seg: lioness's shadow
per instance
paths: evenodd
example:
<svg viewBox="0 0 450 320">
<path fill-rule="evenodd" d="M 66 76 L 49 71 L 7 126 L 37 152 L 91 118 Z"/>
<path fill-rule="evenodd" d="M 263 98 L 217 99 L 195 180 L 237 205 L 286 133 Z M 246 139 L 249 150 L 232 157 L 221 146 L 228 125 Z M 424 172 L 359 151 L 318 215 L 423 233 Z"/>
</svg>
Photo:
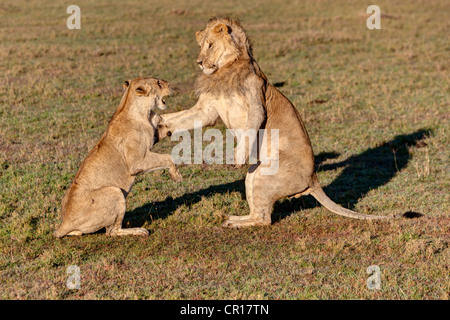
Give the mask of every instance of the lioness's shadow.
<svg viewBox="0 0 450 320">
<path fill-rule="evenodd" d="M 321 164 L 328 159 L 338 158 L 339 154 L 334 152 L 322 153 L 316 156 L 316 171 L 334 170 L 338 168 L 345 167 L 340 175 L 324 189 L 327 195 L 337 203 L 350 209 L 354 208 L 360 198 L 364 197 L 370 190 L 375 189 L 387 183 L 400 171 L 405 168 L 409 160 L 408 146 L 413 146 L 427 134 L 431 131 L 425 129 L 406 135 L 399 135 L 389 142 L 385 142 L 374 148 L 369 149 L 358 155 L 353 156 L 339 163 Z M 240 192 L 245 200 L 245 191 L 244 178 L 233 182 L 213 186 L 180 196 L 174 199 L 170 196 L 163 201 L 148 203 L 127 213 L 124 219 L 129 227 L 140 226 L 146 221 L 157 219 L 163 219 L 172 214 L 180 205 L 185 204 L 191 205 L 201 201 L 202 197 L 206 197 L 217 193 Z M 302 197 L 279 201 L 275 204 L 272 218 L 274 222 L 278 221 L 301 209 L 312 208 L 319 205 L 313 197 Z"/>
</svg>

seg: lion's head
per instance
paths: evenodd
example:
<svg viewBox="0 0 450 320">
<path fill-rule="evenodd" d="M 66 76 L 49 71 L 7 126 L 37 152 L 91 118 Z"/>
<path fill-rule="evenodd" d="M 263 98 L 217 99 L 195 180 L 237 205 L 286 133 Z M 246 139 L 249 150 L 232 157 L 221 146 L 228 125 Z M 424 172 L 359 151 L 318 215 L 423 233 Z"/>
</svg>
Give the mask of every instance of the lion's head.
<svg viewBox="0 0 450 320">
<path fill-rule="evenodd" d="M 200 47 L 200 51 L 197 62 L 204 74 L 209 75 L 213 74 L 218 70 L 231 64 L 239 58 L 250 59 L 252 55 L 250 42 L 244 30 L 238 21 L 228 18 L 215 17 L 210 19 L 205 29 L 196 32 L 196 38 Z"/>
</svg>

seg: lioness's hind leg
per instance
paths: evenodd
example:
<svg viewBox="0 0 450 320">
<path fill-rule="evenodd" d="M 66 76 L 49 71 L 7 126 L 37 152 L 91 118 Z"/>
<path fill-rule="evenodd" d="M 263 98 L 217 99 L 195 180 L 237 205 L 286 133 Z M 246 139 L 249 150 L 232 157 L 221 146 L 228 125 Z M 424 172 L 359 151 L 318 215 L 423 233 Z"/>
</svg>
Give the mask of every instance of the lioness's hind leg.
<svg viewBox="0 0 450 320">
<path fill-rule="evenodd" d="M 71 211 L 67 212 L 60 227 L 55 233 L 55 237 L 61 237 L 66 235 L 77 236 L 84 234 L 92 233 L 109 226 L 115 223 L 121 215 L 122 219 L 125 211 L 125 197 L 120 188 L 114 187 L 104 187 L 91 192 L 87 191 L 71 199 L 75 203 L 69 207 Z"/>
<path fill-rule="evenodd" d="M 111 216 L 116 219 L 110 223 L 106 227 L 106 233 L 109 235 L 114 236 L 133 235 L 148 236 L 149 234 L 147 230 L 143 228 L 132 228 L 122 229 L 122 223 L 126 210 L 126 200 L 124 194 L 120 188 L 114 188 L 120 192 L 121 197 L 120 201 L 117 201 L 114 206 L 110 208 L 112 212 L 111 211 Z"/>
<path fill-rule="evenodd" d="M 112 225 L 117 223 L 118 221 L 122 222 L 126 207 L 126 203 L 125 196 L 121 189 L 117 187 L 105 187 L 94 191 L 89 194 L 85 201 L 89 202 L 89 208 L 75 230 L 85 233 L 90 233 L 95 232 L 103 228 L 107 228 Z"/>
<path fill-rule="evenodd" d="M 69 235 L 78 235 L 96 232 L 105 227 L 108 235 L 126 235 L 130 234 L 143 235 L 148 235 L 148 230 L 141 228 L 130 228 L 125 231 L 121 228 L 126 209 L 126 202 L 125 195 L 119 187 L 105 187 L 89 193 L 84 196 L 83 200 L 77 199 L 84 202 L 84 210 L 73 215 L 71 220 L 66 223 L 65 228 L 71 228 L 67 233 Z"/>
</svg>

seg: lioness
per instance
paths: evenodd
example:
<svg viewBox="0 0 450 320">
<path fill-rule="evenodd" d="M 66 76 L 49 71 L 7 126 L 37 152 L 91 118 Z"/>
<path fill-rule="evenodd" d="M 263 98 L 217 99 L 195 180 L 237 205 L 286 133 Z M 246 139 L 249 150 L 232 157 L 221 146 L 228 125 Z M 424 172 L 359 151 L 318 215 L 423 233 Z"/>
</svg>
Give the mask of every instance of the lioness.
<svg viewBox="0 0 450 320">
<path fill-rule="evenodd" d="M 201 121 L 202 126 L 213 125 L 220 116 L 228 129 L 255 129 L 264 128 L 270 146 L 270 129 L 279 129 L 279 154 L 271 157 L 266 161 L 250 166 L 245 180 L 246 196 L 250 209 L 250 214 L 243 216 L 230 216 L 223 225 L 227 227 L 241 227 L 271 224 L 271 214 L 275 201 L 288 196 L 312 195 L 323 205 L 332 212 L 348 217 L 360 219 L 381 219 L 387 217 L 361 214 L 341 207 L 328 198 L 321 187 L 315 174 L 313 150 L 306 130 L 300 115 L 292 103 L 269 82 L 254 59 L 250 42 L 244 30 L 238 21 L 228 18 L 214 18 L 209 20 L 205 29 L 197 32 L 196 37 L 200 50 L 197 62 L 203 73 L 197 80 L 198 103 L 190 109 L 170 114 L 163 114 L 159 132 L 161 138 L 177 129 L 189 130 L 194 128 L 194 120 Z M 273 161 L 278 161 L 279 169 L 275 175 L 262 175 L 263 168 L 270 168 Z M 247 141 L 251 144 L 256 141 Z"/>
<path fill-rule="evenodd" d="M 126 198 L 135 180 L 137 174 L 164 168 L 169 168 L 169 174 L 174 181 L 178 181 L 182 178 L 170 155 L 153 153 L 151 149 L 157 139 L 156 128 L 161 119 L 158 115 L 151 110 L 155 108 L 165 109 L 165 102 L 164 97 L 170 93 L 169 82 L 149 77 L 142 77 L 130 81 L 126 81 L 124 86 L 125 90 L 119 106 L 113 116 L 103 136 L 84 161 L 76 175 L 62 202 L 62 224 L 53 234 L 57 237 L 62 237 L 66 235 L 78 235 L 94 232 L 105 227 L 108 235 L 148 235 L 148 231 L 143 228 L 134 228 L 122 229 L 122 222 L 126 208 Z"/>
</svg>

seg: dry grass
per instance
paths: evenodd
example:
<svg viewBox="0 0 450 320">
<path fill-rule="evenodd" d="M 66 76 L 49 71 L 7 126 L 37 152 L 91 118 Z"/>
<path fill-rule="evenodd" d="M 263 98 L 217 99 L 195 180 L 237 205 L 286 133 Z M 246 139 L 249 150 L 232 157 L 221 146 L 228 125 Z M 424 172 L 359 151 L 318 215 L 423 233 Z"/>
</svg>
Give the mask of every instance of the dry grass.
<svg viewBox="0 0 450 320">
<path fill-rule="evenodd" d="M 377 2 L 383 13 L 381 30 L 369 31 L 365 25 L 367 3 L 357 1 L 336 2 L 332 1 L 308 2 L 261 1 L 253 3 L 185 1 L 157 2 L 122 1 L 111 5 L 109 1 L 78 1 L 82 14 L 82 30 L 73 31 L 66 29 L 66 4 L 51 1 L 29 2 L 18 0 L 0 4 L 0 131 L 0 298 L 5 299 L 429 299 L 449 299 L 449 273 L 449 124 L 450 110 L 448 13 L 450 8 L 447 1 Z M 271 227 L 231 230 L 220 228 L 224 215 L 247 213 L 243 181 L 246 171 L 218 165 L 206 166 L 194 165 L 181 168 L 185 181 L 173 185 L 165 171 L 140 176 L 128 199 L 127 226 L 142 226 L 150 230 L 150 238 L 110 238 L 101 233 L 56 241 L 51 234 L 60 221 L 60 201 L 84 157 L 100 137 L 120 99 L 122 81 L 147 74 L 165 79 L 178 87 L 179 94 L 168 100 L 169 112 L 186 108 L 196 103 L 191 88 L 197 73 L 195 62 L 198 48 L 193 35 L 212 15 L 230 13 L 242 19 L 254 44 L 255 57 L 266 74 L 296 105 L 306 123 L 317 158 L 317 173 L 328 194 L 340 204 L 362 212 L 378 214 L 406 214 L 412 218 L 370 223 L 334 216 L 309 197 L 279 201 L 274 208 L 274 223 Z M 67 266 L 78 265 L 81 270 L 81 290 L 66 289 Z M 368 290 L 366 268 L 377 264 L 381 271 L 381 290 Z M 156 146 L 156 152 L 169 152 L 173 144 L 168 138 Z"/>
</svg>

